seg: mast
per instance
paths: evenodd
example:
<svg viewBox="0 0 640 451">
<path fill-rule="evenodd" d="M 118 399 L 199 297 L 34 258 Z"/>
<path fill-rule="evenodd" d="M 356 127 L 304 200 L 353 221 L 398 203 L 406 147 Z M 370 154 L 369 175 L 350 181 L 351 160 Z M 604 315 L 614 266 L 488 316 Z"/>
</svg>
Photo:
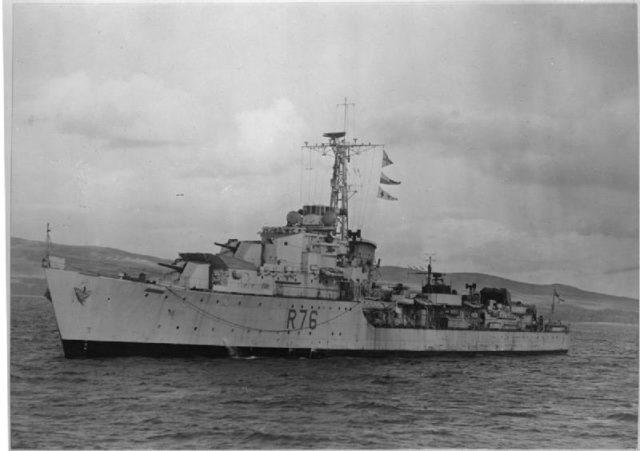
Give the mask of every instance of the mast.
<svg viewBox="0 0 640 451">
<path fill-rule="evenodd" d="M 45 268 L 49 268 L 50 266 L 51 244 L 50 231 L 51 233 L 50 225 L 51 224 L 47 223 L 46 230 L 46 252 L 44 257 L 42 260 L 42 267 Z"/>
<path fill-rule="evenodd" d="M 346 131 L 336 132 L 324 133 L 323 136 L 329 139 L 328 143 L 313 144 L 313 145 L 306 144 L 301 148 L 305 149 L 318 151 L 322 156 L 333 155 L 334 160 L 330 184 L 331 188 L 330 207 L 335 213 L 337 218 L 336 225 L 336 232 L 341 239 L 346 239 L 349 228 L 348 221 L 348 204 L 350 192 L 350 186 L 348 182 L 348 166 L 351 156 L 358 155 L 366 151 L 384 147 L 384 145 L 370 143 L 366 144 L 357 143 L 357 138 L 348 141 L 346 137 Z M 346 130 L 347 106 L 356 104 L 348 104 L 345 97 L 345 103 L 341 106 L 345 106 L 345 121 L 344 125 Z"/>
<path fill-rule="evenodd" d="M 47 244 L 46 255 L 47 259 L 49 259 L 51 251 L 51 241 L 50 234 L 51 230 L 50 227 L 50 223 L 47 223 L 46 230 L 46 246 Z"/>
<path fill-rule="evenodd" d="M 426 282 L 423 287 L 424 288 L 426 287 L 427 290 L 431 290 L 432 285 L 431 280 L 432 282 L 432 274 L 435 283 L 436 278 L 432 270 L 432 257 L 430 254 L 428 257 L 428 265 L 426 271 L 423 266 L 418 267 L 414 267 L 410 266 L 409 268 L 413 270 L 412 274 L 426 275 Z"/>
</svg>

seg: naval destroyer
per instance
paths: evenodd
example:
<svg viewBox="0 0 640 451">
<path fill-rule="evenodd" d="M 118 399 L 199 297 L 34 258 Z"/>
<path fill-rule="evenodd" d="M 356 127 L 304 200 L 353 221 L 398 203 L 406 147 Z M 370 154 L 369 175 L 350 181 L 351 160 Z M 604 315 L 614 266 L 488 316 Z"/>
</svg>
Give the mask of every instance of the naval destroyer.
<svg viewBox="0 0 640 451">
<path fill-rule="evenodd" d="M 411 289 L 401 283 L 381 282 L 375 243 L 349 227 L 349 166 L 351 158 L 366 151 L 382 151 L 382 167 L 391 163 L 383 146 L 348 140 L 345 132 L 325 133 L 323 143 L 302 147 L 333 158 L 329 205 L 306 205 L 287 214 L 281 225 L 263 227 L 257 240 L 230 239 L 218 244 L 219 252 L 183 253 L 172 263 L 159 263 L 167 269 L 163 276 L 152 280 L 142 273 L 137 277 L 104 275 L 68 269 L 64 256 L 51 254 L 49 230 L 47 225 L 48 250 L 42 264 L 48 285 L 47 296 L 52 302 L 65 356 L 69 358 L 124 355 L 201 355 L 208 356 L 275 355 L 312 357 L 330 355 L 427 355 L 439 353 L 567 353 L 569 346 L 569 331 L 567 325 L 542 320 L 534 306 L 514 301 L 506 289 L 467 284 L 462 294 L 445 282 L 444 275 L 432 270 L 431 263 L 420 271 L 425 277 L 421 288 Z M 396 198 L 378 186 L 378 197 L 391 200 Z M 380 184 L 398 184 L 385 175 L 380 171 Z"/>
</svg>

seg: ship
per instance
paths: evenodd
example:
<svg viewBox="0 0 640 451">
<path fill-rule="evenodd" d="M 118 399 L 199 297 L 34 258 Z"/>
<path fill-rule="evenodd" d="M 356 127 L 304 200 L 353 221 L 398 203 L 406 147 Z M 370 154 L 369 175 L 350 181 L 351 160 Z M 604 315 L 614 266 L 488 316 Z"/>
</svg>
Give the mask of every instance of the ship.
<svg viewBox="0 0 640 451">
<path fill-rule="evenodd" d="M 479 289 L 471 283 L 460 293 L 445 282 L 444 274 L 432 271 L 432 262 L 415 272 L 425 275 L 423 284 L 418 288 L 381 280 L 375 242 L 363 237 L 362 229 L 352 230 L 349 224 L 349 200 L 352 193 L 348 178 L 350 160 L 363 152 L 382 151 L 382 166 L 392 164 L 383 145 L 359 142 L 342 132 L 324 133 L 321 143 L 301 147 L 332 158 L 329 204 L 309 204 L 287 213 L 280 225 L 262 227 L 257 240 L 226 239 L 216 243 L 218 252 L 182 252 L 172 263 L 159 263 L 165 272 L 160 277 L 107 275 L 67 268 L 65 256 L 52 253 L 50 229 L 47 223 L 47 251 L 42 262 L 48 287 L 46 295 L 51 300 L 65 358 L 141 355 L 148 356 L 287 356 L 308 358 L 337 355 L 370 356 L 392 355 L 421 356 L 446 353 L 475 355 L 480 354 L 566 353 L 569 348 L 569 326 L 558 321 L 544 321 L 533 306 L 512 299 L 508 289 L 489 287 Z M 379 187 L 378 198 L 397 200 Z M 381 173 L 380 183 L 398 184 Z"/>
</svg>

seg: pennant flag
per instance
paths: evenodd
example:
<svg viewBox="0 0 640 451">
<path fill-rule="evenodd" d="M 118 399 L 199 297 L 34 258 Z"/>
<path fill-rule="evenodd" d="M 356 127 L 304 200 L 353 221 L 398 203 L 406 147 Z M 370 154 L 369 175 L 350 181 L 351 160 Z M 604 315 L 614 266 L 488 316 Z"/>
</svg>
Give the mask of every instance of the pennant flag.
<svg viewBox="0 0 640 451">
<path fill-rule="evenodd" d="M 381 171 L 380 179 L 380 183 L 390 185 L 397 185 L 401 183 L 402 182 L 396 181 L 395 181 L 391 179 L 383 173 Z"/>
<path fill-rule="evenodd" d="M 382 167 L 384 167 L 393 164 L 393 163 L 389 158 L 385 150 L 383 150 L 383 154 Z"/>
<path fill-rule="evenodd" d="M 396 197 L 392 196 L 379 187 L 377 197 L 382 199 L 389 200 L 398 200 Z"/>
<path fill-rule="evenodd" d="M 558 299 L 559 301 L 564 302 L 565 300 L 561 298 L 559 294 L 558 293 L 554 287 L 554 291 L 553 293 L 554 297 Z"/>
</svg>

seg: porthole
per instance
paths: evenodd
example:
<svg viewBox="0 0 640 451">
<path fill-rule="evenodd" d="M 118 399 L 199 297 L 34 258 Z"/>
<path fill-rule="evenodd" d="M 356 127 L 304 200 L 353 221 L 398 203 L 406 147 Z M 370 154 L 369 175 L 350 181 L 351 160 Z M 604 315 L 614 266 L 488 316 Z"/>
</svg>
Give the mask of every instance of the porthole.
<svg viewBox="0 0 640 451">
<path fill-rule="evenodd" d="M 199 328 L 197 327 L 198 326 L 194 327 L 194 331 L 195 331 Z"/>
<path fill-rule="evenodd" d="M 176 329 L 179 329 L 181 327 L 177 326 L 176 325 Z"/>
</svg>

